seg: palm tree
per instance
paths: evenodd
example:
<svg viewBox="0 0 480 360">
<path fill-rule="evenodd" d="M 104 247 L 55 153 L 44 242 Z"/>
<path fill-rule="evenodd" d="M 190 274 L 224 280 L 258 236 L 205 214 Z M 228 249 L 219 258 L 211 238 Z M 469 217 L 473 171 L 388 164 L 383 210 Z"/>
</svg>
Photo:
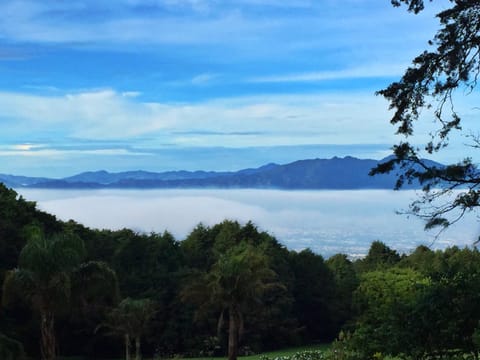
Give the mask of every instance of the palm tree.
<svg viewBox="0 0 480 360">
<path fill-rule="evenodd" d="M 3 284 L 3 302 L 6 306 L 19 298 L 23 298 L 40 317 L 41 346 L 42 360 L 53 360 L 56 356 L 57 346 L 55 332 L 55 318 L 59 311 L 68 309 L 72 295 L 72 289 L 76 287 L 81 289 L 83 287 L 73 284 L 75 278 L 86 278 L 79 275 L 94 268 L 91 263 L 81 266 L 86 253 L 83 241 L 77 236 L 69 232 L 65 232 L 46 238 L 38 228 L 32 228 L 27 243 L 20 253 L 18 268 L 8 271 Z M 106 271 L 105 278 L 110 281 L 104 281 L 104 290 L 113 293 L 117 289 L 116 281 L 112 281 L 112 271 L 106 267 L 102 268 Z M 85 294 L 78 294 L 79 299 Z"/>
<path fill-rule="evenodd" d="M 185 287 L 182 293 L 182 300 L 200 305 L 196 313 L 204 312 L 216 307 L 220 312 L 217 332 L 221 329 L 225 313 L 228 313 L 228 360 L 236 360 L 238 353 L 238 346 L 242 335 L 244 314 L 249 311 L 251 306 L 261 304 L 263 295 L 267 290 L 284 286 L 274 280 L 276 275 L 273 270 L 269 269 L 267 258 L 260 249 L 246 243 L 242 242 L 220 256 L 218 260 L 212 267 L 209 272 Z"/>
<path fill-rule="evenodd" d="M 135 360 L 141 360 L 141 339 L 148 327 L 150 321 L 156 313 L 156 307 L 153 301 L 149 299 L 136 299 L 126 298 L 120 302 L 119 305 L 108 314 L 106 322 L 100 325 L 97 329 L 104 327 L 108 328 L 111 334 L 117 336 L 123 336 L 125 347 L 125 359 L 130 360 L 130 349 L 132 339 L 135 343 Z"/>
</svg>

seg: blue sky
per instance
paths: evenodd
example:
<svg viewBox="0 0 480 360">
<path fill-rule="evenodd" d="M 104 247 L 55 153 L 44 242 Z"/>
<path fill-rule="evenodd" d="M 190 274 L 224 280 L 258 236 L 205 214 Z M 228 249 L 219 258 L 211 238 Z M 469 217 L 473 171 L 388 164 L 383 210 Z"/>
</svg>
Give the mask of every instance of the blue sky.
<svg viewBox="0 0 480 360">
<path fill-rule="evenodd" d="M 390 125 L 386 102 L 373 93 L 400 77 L 412 58 L 426 48 L 438 25 L 434 15 L 447 1 L 438 1 L 416 16 L 392 7 L 388 0 L 230 0 L 127 0 L 39 1 L 1 0 L 0 12 L 0 173 L 62 177 L 83 171 L 104 169 L 114 171 L 141 169 L 156 171 L 181 169 L 232 170 L 273 162 L 282 163 L 307 158 L 353 155 L 360 157 L 383 158 L 397 140 Z"/>
</svg>

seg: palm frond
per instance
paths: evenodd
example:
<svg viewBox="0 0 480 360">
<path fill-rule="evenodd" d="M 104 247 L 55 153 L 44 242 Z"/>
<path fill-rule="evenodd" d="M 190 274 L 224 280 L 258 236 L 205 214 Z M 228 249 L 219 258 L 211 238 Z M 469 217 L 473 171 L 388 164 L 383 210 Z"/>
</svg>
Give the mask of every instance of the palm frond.
<svg viewBox="0 0 480 360">
<path fill-rule="evenodd" d="M 95 301 L 111 306 L 118 302 L 119 295 L 118 280 L 115 271 L 109 267 L 105 262 L 91 261 L 81 264 L 72 274 L 72 293 L 77 302 L 77 303 L 85 305 Z"/>
<path fill-rule="evenodd" d="M 8 308 L 18 302 L 19 300 L 31 303 L 36 292 L 37 283 L 33 273 L 27 270 L 19 269 L 8 270 L 5 276 L 2 291 L 2 304 Z"/>
</svg>

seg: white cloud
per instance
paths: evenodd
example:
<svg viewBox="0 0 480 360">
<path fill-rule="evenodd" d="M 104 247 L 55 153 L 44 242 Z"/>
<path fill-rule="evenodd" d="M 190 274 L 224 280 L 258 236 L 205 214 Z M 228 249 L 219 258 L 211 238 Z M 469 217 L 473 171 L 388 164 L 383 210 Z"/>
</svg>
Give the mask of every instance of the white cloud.
<svg viewBox="0 0 480 360">
<path fill-rule="evenodd" d="M 164 124 L 155 118 L 147 105 L 139 105 L 130 100 L 129 97 L 110 90 L 66 94 L 62 96 L 41 96 L 26 94 L 4 92 L 0 93 L 0 116 L 5 119 L 17 120 L 29 126 L 23 130 L 29 133 L 32 129 L 63 131 L 64 134 L 76 137 L 97 138 L 122 138 L 147 133 L 153 129 L 160 129 Z M 8 126 L 9 124 L 0 124 L 0 126 Z"/>
<path fill-rule="evenodd" d="M 184 104 L 141 102 L 140 98 L 130 97 L 112 90 L 103 90 L 52 97 L 3 92 L 0 97 L 0 130 L 27 141 L 30 135 L 37 133 L 55 133 L 57 138 L 80 138 L 96 140 L 109 139 L 123 139 L 135 144 L 138 137 L 147 136 L 165 144 L 192 146 L 219 146 L 234 147 L 313 144 L 390 143 L 393 136 L 384 135 L 393 133 L 389 124 L 385 101 L 370 94 L 352 92 L 326 95 L 280 95 L 225 98 L 196 103 Z M 18 124 L 12 129 L 12 123 Z"/>
<path fill-rule="evenodd" d="M 39 141 L 35 136 L 39 134 L 54 141 L 59 139 L 120 140 L 127 146 L 141 148 L 143 137 L 160 146 L 169 145 L 189 147 L 238 147 L 325 144 L 393 144 L 399 140 L 394 134 L 395 128 L 389 124 L 390 114 L 385 100 L 370 93 L 352 91 L 339 93 L 300 95 L 271 95 L 222 98 L 193 103 L 173 103 L 145 102 L 134 93 L 119 93 L 111 89 L 74 93 L 59 96 L 44 96 L 0 91 L 0 133 L 24 144 L 22 148 L 8 149 L 22 153 L 40 153 L 40 149 L 25 146 Z M 429 140 L 429 133 L 436 126 L 428 121 L 419 121 L 415 139 L 419 145 Z M 465 126 L 474 132 L 477 128 L 472 120 L 471 102 L 477 97 L 460 102 L 457 109 L 461 115 L 466 108 L 467 113 Z M 425 120 L 432 118 L 425 112 Z"/>
<path fill-rule="evenodd" d="M 12 146 L 13 149 L 19 151 L 25 151 L 27 152 L 37 147 L 38 147 L 38 145 L 28 144 L 17 144 Z"/>
<path fill-rule="evenodd" d="M 222 98 L 193 103 L 173 103 L 145 102 L 134 92 L 120 93 L 110 89 L 64 94 L 60 96 L 44 96 L 0 91 L 0 132 L 17 141 L 16 148 L 0 150 L 38 157 L 42 152 L 51 150 L 35 147 L 39 140 L 32 137 L 39 134 L 52 140 L 67 139 L 106 140 L 119 139 L 127 146 L 142 148 L 142 138 L 147 138 L 158 146 L 171 145 L 190 147 L 238 147 L 325 144 L 392 144 L 398 141 L 394 134 L 395 129 L 389 124 L 390 114 L 385 100 L 370 93 L 352 91 L 339 93 L 300 95 L 271 95 Z M 465 127 L 474 132 L 478 127 L 473 120 L 478 112 L 470 109 L 478 96 L 473 96 L 468 99 L 460 98 L 457 110 L 465 119 Z M 429 140 L 429 132 L 436 126 L 428 121 L 419 121 L 415 141 L 420 144 Z M 432 117 L 424 112 L 425 120 Z"/>
</svg>

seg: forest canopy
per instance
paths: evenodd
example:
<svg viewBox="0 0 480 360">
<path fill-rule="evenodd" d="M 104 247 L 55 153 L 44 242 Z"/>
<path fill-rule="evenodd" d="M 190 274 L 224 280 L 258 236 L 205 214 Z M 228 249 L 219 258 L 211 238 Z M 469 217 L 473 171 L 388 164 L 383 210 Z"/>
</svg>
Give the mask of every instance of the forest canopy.
<svg viewBox="0 0 480 360">
<path fill-rule="evenodd" d="M 419 359 L 430 354 L 441 354 L 453 351 L 476 352 L 479 346 L 480 294 L 480 253 L 475 249 L 453 247 L 435 251 L 421 245 L 410 254 L 400 254 L 380 241 L 373 242 L 367 255 L 361 259 L 350 259 L 346 254 L 338 254 L 326 259 L 308 249 L 298 252 L 287 249 L 267 232 L 261 231 L 251 222 L 244 224 L 228 220 L 213 226 L 197 225 L 186 238 L 180 241 L 167 232 L 143 234 L 126 229 L 115 231 L 90 229 L 73 221 L 63 222 L 36 209 L 35 205 L 0 184 L 0 200 L 3 216 L 0 225 L 0 263 L 2 267 L 2 316 L 0 320 L 0 354 L 4 351 L 17 360 L 26 354 L 34 358 L 53 359 L 58 355 L 97 358 L 119 357 L 127 353 L 137 357 L 205 356 L 236 356 L 296 345 L 333 342 L 332 351 L 344 351 L 353 359 L 366 359 L 380 353 Z"/>
</svg>

